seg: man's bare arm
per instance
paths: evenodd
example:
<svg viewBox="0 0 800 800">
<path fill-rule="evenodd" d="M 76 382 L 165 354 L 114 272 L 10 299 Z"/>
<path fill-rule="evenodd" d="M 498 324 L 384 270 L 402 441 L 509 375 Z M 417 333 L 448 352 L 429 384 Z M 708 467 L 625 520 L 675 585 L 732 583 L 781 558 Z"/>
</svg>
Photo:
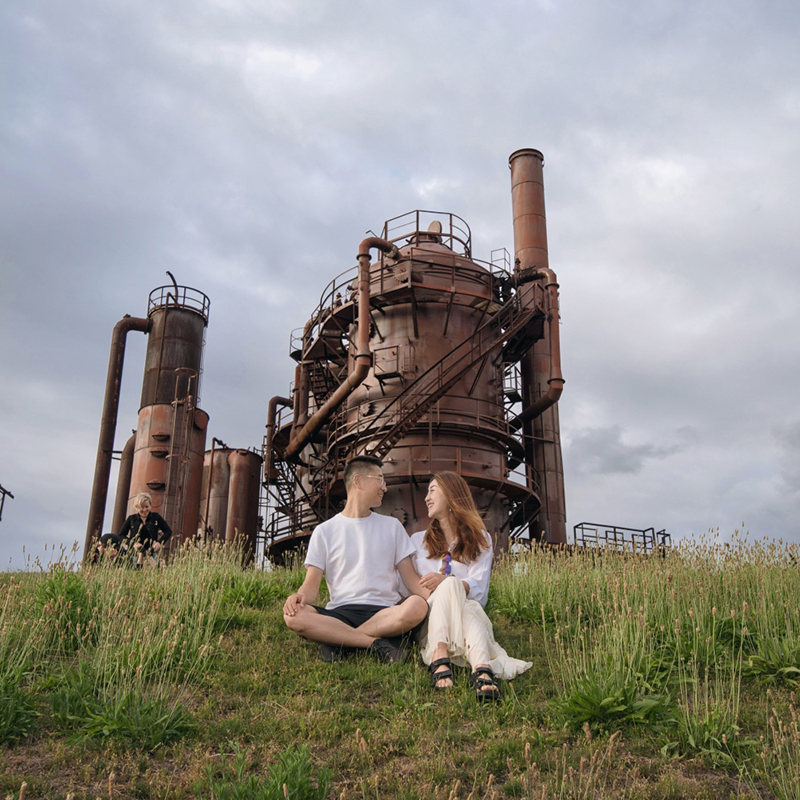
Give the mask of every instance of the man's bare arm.
<svg viewBox="0 0 800 800">
<path fill-rule="evenodd" d="M 428 590 L 420 584 L 420 580 L 413 563 L 411 556 L 407 556 L 397 565 L 397 569 L 405 585 L 412 593 L 420 596 L 427 600 L 430 594 Z"/>
<path fill-rule="evenodd" d="M 297 593 L 289 596 L 285 602 L 283 609 L 284 614 L 288 616 L 294 616 L 299 608 L 305 605 L 312 605 L 317 598 L 319 591 L 323 574 L 323 571 L 317 567 L 312 566 L 308 566 L 303 583 Z"/>
</svg>

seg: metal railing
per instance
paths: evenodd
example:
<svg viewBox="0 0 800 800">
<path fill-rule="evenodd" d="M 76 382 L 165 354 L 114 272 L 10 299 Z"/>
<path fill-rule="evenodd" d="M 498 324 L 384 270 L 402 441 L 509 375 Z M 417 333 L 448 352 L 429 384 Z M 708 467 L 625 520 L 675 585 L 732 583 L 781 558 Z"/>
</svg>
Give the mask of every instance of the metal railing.
<svg viewBox="0 0 800 800">
<path fill-rule="evenodd" d="M 465 220 L 454 214 L 447 212 L 440 212 L 418 209 L 390 219 L 385 222 L 382 232 L 382 238 L 395 243 L 403 241 L 410 242 L 416 237 L 434 237 L 456 252 L 459 244 L 461 252 L 471 258 L 471 232 Z M 440 223 L 442 232 L 432 233 L 428 231 L 429 224 L 435 221 Z"/>
<path fill-rule="evenodd" d="M 577 547 L 592 548 L 600 548 L 623 552 L 642 554 L 650 554 L 657 552 L 664 554 L 671 545 L 671 536 L 663 529 L 656 532 L 654 528 L 638 529 L 587 522 L 583 522 L 574 526 L 574 542 Z"/>
<path fill-rule="evenodd" d="M 153 290 L 148 297 L 148 316 L 155 311 L 162 308 L 177 308 L 191 310 L 201 314 L 207 324 L 211 300 L 202 292 L 191 287 L 167 285 L 159 287 Z"/>
</svg>

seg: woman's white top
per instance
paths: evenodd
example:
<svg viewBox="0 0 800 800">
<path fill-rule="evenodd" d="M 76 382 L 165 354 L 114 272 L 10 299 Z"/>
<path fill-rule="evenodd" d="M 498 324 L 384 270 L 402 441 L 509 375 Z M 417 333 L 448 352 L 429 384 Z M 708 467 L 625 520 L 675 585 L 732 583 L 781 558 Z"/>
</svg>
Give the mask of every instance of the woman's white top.
<svg viewBox="0 0 800 800">
<path fill-rule="evenodd" d="M 485 606 L 488 599 L 489 584 L 493 553 L 491 538 L 487 532 L 483 530 L 483 534 L 487 547 L 483 549 L 475 560 L 467 564 L 452 559 L 450 564 L 451 570 L 450 574 L 467 583 L 469 587 L 468 598 L 479 602 L 481 606 Z M 429 558 L 423 540 L 425 531 L 420 531 L 412 535 L 411 540 L 415 547 L 414 563 L 416 570 L 420 577 L 430 573 L 439 573 L 442 567 L 443 558 Z"/>
</svg>

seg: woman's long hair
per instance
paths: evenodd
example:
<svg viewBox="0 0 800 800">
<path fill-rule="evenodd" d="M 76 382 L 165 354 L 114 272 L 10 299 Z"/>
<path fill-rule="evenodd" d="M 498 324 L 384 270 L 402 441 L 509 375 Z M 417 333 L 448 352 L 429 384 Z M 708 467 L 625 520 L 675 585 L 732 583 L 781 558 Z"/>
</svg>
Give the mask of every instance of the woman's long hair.
<svg viewBox="0 0 800 800">
<path fill-rule="evenodd" d="M 433 476 L 447 501 L 452 526 L 456 536 L 456 543 L 450 554 L 454 560 L 464 563 L 469 563 L 477 558 L 481 551 L 488 547 L 484 534 L 484 525 L 468 485 L 462 477 L 454 472 L 441 472 Z M 426 531 L 423 539 L 429 558 L 441 558 L 448 552 L 447 539 L 439 521 L 433 519 Z"/>
</svg>

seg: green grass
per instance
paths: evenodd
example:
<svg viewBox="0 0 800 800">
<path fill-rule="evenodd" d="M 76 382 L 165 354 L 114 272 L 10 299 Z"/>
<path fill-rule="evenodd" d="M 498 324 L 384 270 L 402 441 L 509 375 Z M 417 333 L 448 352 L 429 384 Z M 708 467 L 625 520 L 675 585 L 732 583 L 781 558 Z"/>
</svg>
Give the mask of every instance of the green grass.
<svg viewBox="0 0 800 800">
<path fill-rule="evenodd" d="M 34 573 L 0 574 L 0 796 L 36 798 L 443 798 L 657 798 L 800 797 L 800 726 L 795 695 L 800 631 L 800 577 L 793 548 L 739 542 L 723 547 L 711 539 L 679 547 L 664 560 L 541 548 L 500 562 L 493 577 L 489 609 L 498 638 L 512 655 L 533 661 L 532 669 L 504 688 L 501 704 L 478 705 L 465 671 L 456 670 L 456 687 L 449 693 L 434 692 L 416 652 L 408 664 L 385 667 L 365 653 L 333 665 L 318 660 L 315 647 L 288 632 L 282 622 L 281 603 L 302 582 L 303 570 L 241 571 L 236 552 L 185 550 L 165 569 L 138 572 L 100 566 L 79 572 L 65 560 Z"/>
</svg>

